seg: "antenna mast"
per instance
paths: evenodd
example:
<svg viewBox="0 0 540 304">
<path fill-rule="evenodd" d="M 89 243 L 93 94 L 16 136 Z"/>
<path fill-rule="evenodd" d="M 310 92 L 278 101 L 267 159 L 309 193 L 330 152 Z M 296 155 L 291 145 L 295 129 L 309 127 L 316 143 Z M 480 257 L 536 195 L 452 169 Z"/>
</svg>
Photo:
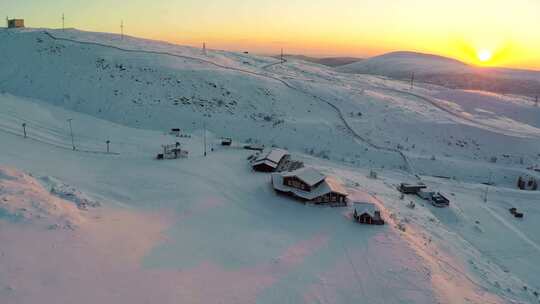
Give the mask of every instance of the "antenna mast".
<svg viewBox="0 0 540 304">
<path fill-rule="evenodd" d="M 124 24 L 122 19 L 121 21 L 120 27 L 121 31 L 121 38 L 123 41 L 124 35 Z"/>
</svg>

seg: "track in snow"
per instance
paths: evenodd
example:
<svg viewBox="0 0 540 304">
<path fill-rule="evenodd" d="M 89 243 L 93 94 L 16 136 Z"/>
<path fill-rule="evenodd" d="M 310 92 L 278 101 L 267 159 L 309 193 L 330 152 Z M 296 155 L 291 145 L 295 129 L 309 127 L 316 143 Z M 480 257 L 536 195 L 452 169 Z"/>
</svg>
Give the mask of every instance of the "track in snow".
<svg viewBox="0 0 540 304">
<path fill-rule="evenodd" d="M 370 140 L 362 136 L 354 130 L 345 118 L 341 110 L 333 103 L 319 96 L 311 94 L 303 89 L 297 87 L 278 77 L 223 65 L 207 60 L 195 57 L 176 54 L 168 52 L 128 49 L 119 47 L 96 42 L 80 41 L 72 39 L 56 37 L 48 31 L 44 31 L 45 34 L 53 40 L 62 41 L 86 45 L 93 45 L 102 47 L 115 49 L 123 52 L 140 53 L 168 56 L 195 61 L 217 67 L 223 69 L 239 72 L 265 78 L 280 82 L 288 88 L 309 96 L 314 98 L 327 104 L 334 110 L 349 132 L 355 139 L 360 141 L 377 150 L 390 152 L 399 154 L 403 160 L 407 171 L 419 179 L 406 155 L 401 150 L 377 145 Z M 270 64 L 263 67 L 264 71 L 265 70 L 282 62 L 280 60 L 279 62 Z"/>
</svg>

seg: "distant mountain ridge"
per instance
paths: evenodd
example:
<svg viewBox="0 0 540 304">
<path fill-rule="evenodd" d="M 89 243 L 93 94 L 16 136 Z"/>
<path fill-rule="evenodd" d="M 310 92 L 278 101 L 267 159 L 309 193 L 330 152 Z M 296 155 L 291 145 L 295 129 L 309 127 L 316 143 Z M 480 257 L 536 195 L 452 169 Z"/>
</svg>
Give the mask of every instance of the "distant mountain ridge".
<svg viewBox="0 0 540 304">
<path fill-rule="evenodd" d="M 338 71 L 346 73 L 379 75 L 397 79 L 410 79 L 413 73 L 417 81 L 446 86 L 452 88 L 482 90 L 503 93 L 535 96 L 540 94 L 540 71 L 490 67 L 476 67 L 451 58 L 436 55 L 411 52 L 393 52 L 339 67 Z"/>
<path fill-rule="evenodd" d="M 338 67 L 347 65 L 355 63 L 363 60 L 362 58 L 352 57 L 327 57 L 321 58 L 302 55 L 285 55 L 286 58 L 291 58 L 319 64 L 331 67 Z"/>
</svg>

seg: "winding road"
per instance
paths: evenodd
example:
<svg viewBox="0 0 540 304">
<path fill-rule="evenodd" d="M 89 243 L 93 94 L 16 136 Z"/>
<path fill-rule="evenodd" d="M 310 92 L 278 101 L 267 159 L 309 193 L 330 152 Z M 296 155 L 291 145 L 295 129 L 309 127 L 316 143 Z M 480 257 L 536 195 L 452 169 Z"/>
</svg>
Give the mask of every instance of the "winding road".
<svg viewBox="0 0 540 304">
<path fill-rule="evenodd" d="M 182 55 L 161 51 L 139 50 L 129 49 L 111 45 L 95 42 L 81 41 L 73 39 L 58 37 L 47 31 L 42 32 L 51 39 L 57 41 L 62 41 L 79 44 L 96 46 L 113 49 L 125 52 L 136 53 L 150 54 L 168 56 L 189 60 L 217 67 L 222 69 L 234 71 L 259 77 L 261 77 L 279 82 L 288 88 L 309 96 L 326 104 L 335 111 L 338 117 L 351 135 L 357 140 L 365 144 L 374 149 L 398 154 L 403 159 L 406 170 L 420 180 L 420 178 L 415 172 L 407 156 L 401 151 L 395 148 L 381 146 L 362 136 L 352 127 L 339 107 L 334 103 L 319 96 L 315 95 L 284 80 L 276 76 L 224 65 L 200 58 Z M 281 63 L 280 61 L 261 67 L 266 71 L 271 67 Z"/>
</svg>

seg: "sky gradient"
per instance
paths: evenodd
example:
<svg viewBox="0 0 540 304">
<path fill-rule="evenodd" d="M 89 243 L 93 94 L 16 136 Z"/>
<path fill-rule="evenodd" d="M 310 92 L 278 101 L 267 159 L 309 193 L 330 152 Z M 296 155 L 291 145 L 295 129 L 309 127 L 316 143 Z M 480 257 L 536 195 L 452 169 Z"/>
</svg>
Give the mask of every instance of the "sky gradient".
<svg viewBox="0 0 540 304">
<path fill-rule="evenodd" d="M 189 45 L 200 46 L 204 40 L 209 48 L 275 54 L 283 47 L 288 54 L 303 54 L 317 56 L 349 56 L 366 57 L 399 50 L 417 51 L 452 57 L 471 64 L 535 69 L 540 71 L 540 0 L 456 0 L 450 1 L 428 0 L 198 0 L 118 0 L 114 1 L 96 0 L 92 1 L 74 0 L 0 0 L 0 12 L 6 16 L 24 18 L 28 27 L 61 28 L 61 15 L 65 12 L 66 26 L 85 30 L 111 32 L 120 32 L 120 20 L 124 20 L 126 34 Z"/>
</svg>

